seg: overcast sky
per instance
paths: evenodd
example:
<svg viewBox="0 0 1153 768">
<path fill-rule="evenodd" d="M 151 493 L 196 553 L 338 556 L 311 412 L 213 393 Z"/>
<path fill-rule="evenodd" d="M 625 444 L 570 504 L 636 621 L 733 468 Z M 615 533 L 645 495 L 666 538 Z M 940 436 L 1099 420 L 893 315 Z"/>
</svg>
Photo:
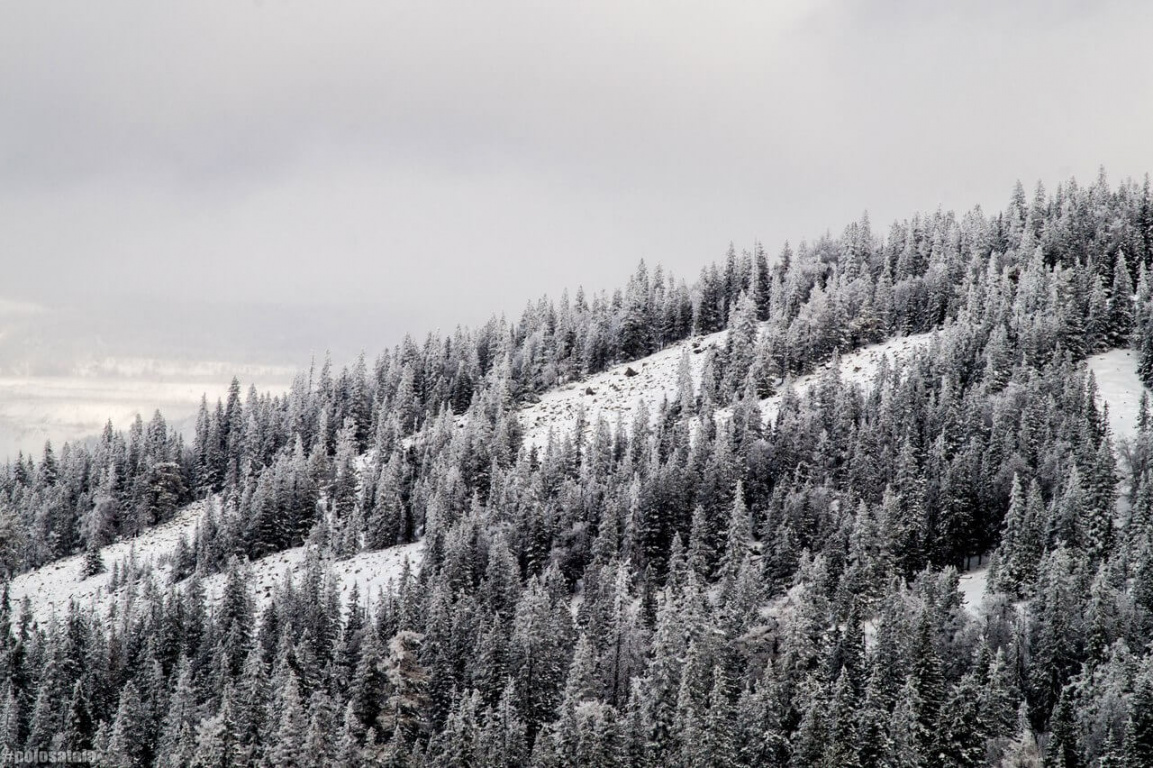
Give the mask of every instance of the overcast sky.
<svg viewBox="0 0 1153 768">
<path fill-rule="evenodd" d="M 74 340 L 65 355 L 94 343 L 113 351 L 302 363 L 317 348 L 378 350 L 404 334 L 480 321 L 494 311 L 518 311 L 529 298 L 581 284 L 594 290 L 620 285 L 641 257 L 690 278 L 728 247 L 813 238 L 869 211 L 878 229 L 917 210 L 1003 206 L 1016 179 L 1053 186 L 1071 175 L 1090 181 L 1103 163 L 1113 178 L 1142 175 L 1153 167 L 1153 4 L 1145 2 L 668 2 L 222 1 L 158 2 L 0 0 L 0 313 L 9 331 L 0 353 Z M 51 329 L 28 343 L 30 327 Z"/>
</svg>

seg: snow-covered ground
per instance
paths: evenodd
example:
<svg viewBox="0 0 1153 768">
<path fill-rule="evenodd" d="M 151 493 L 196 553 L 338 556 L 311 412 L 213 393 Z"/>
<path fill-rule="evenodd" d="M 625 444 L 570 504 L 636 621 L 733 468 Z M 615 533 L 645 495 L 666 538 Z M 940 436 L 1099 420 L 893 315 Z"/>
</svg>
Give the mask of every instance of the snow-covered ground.
<svg viewBox="0 0 1153 768">
<path fill-rule="evenodd" d="M 642 400 L 653 414 L 664 399 L 672 400 L 677 396 L 678 374 L 682 358 L 688 349 L 690 370 L 694 386 L 698 388 L 707 350 L 724 345 L 727 331 L 717 333 L 680 342 L 645 358 L 617 366 L 579 382 L 571 383 L 544 393 L 539 402 L 521 409 L 519 416 L 525 431 L 526 446 L 544 447 L 551 431 L 558 437 L 573 429 L 582 405 L 589 428 L 603 415 L 612 425 L 621 417 L 627 427 Z M 884 358 L 892 364 L 907 361 L 931 342 L 933 334 L 927 333 L 893 339 L 854 351 L 841 357 L 840 372 L 845 380 L 867 385 L 872 381 Z M 801 395 L 814 384 L 831 363 L 825 363 L 813 374 L 796 378 L 787 384 Z M 767 422 L 774 419 L 781 400 L 781 394 L 762 400 L 761 407 Z M 629 369 L 636 373 L 632 376 L 625 375 Z"/>
<path fill-rule="evenodd" d="M 86 604 L 94 602 L 101 604 L 108 601 L 108 588 L 113 563 L 126 563 L 134 559 L 140 569 L 151 568 L 156 575 L 166 577 L 170 569 L 166 563 L 162 563 L 173 551 L 182 534 L 191 541 L 197 524 L 210 502 L 195 502 L 181 510 L 174 519 L 162 525 L 149 529 L 136 538 L 117 542 L 101 549 L 101 556 L 107 568 L 105 573 L 80 581 L 84 555 L 78 555 L 62 559 L 16 577 L 10 584 L 10 598 L 15 607 L 26 597 L 30 599 L 38 620 L 45 618 L 55 610 L 63 612 L 71 598 Z"/>
<path fill-rule="evenodd" d="M 123 604 L 127 589 L 122 586 L 113 594 L 108 590 L 111 571 L 83 580 L 79 579 L 82 558 L 74 556 L 18 577 L 12 584 L 11 595 L 14 611 L 18 614 L 20 603 L 26 595 L 30 599 L 35 620 L 41 623 L 47 622 L 52 616 L 63 617 L 72 599 L 84 607 L 93 607 L 104 616 L 113 604 Z M 358 587 L 361 605 L 376 598 L 382 590 L 394 589 L 403 574 L 406 562 L 414 575 L 419 569 L 423 553 L 422 541 L 377 551 L 362 553 L 349 559 L 329 563 L 330 571 L 339 580 L 341 600 L 346 600 L 354 583 Z M 306 547 L 299 547 L 271 555 L 249 564 L 252 578 L 249 583 L 258 610 L 263 608 L 289 572 L 298 584 L 306 562 Z M 136 561 L 143 572 L 148 572 L 162 590 L 166 588 L 171 570 L 167 556 L 171 551 L 156 540 L 143 536 L 134 541 Z M 209 604 L 215 603 L 222 594 L 226 578 L 225 574 L 214 574 L 203 581 Z M 107 547 L 102 553 L 107 564 L 111 557 Z M 123 555 L 127 563 L 128 549 L 124 548 Z"/>
<path fill-rule="evenodd" d="M 973 615 L 978 615 L 984 603 L 990 567 L 986 565 L 961 574 L 958 588 L 962 595 L 966 609 Z"/>
<path fill-rule="evenodd" d="M 891 367 L 906 363 L 930 344 L 934 337 L 933 332 L 901 337 L 897 337 L 878 344 L 868 346 L 842 356 L 840 360 L 840 373 L 842 380 L 866 387 L 871 384 L 883 361 L 887 359 Z M 831 361 L 821 365 L 816 372 L 786 383 L 797 395 L 802 395 L 809 390 L 832 365 Z M 766 421 L 770 423 L 775 420 L 784 393 L 780 393 L 762 401 L 760 406 Z"/>
<path fill-rule="evenodd" d="M 680 342 L 645 358 L 616 366 L 581 381 L 567 384 L 544 393 L 539 402 L 522 409 L 518 416 L 525 429 L 525 446 L 544 447 L 551 429 L 559 437 L 574 428 L 580 408 L 584 407 L 586 424 L 593 425 L 602 414 L 613 425 L 621 415 L 627 425 L 640 402 L 644 401 L 653 413 L 664 399 L 673 400 L 677 394 L 677 379 L 681 361 L 687 350 L 694 387 L 698 387 L 707 350 L 723 346 L 728 331 L 720 332 Z M 625 375 L 630 369 L 637 375 Z"/>
<path fill-rule="evenodd" d="M 1146 390 L 1137 373 L 1138 355 L 1131 349 L 1115 349 L 1088 358 L 1087 364 L 1094 376 L 1101 402 L 1108 405 L 1110 428 L 1113 436 L 1115 451 L 1120 447 L 1120 443 L 1132 440 L 1136 435 L 1141 393 Z M 1130 483 L 1123 473 L 1118 485 L 1117 511 L 1116 520 L 1119 525 L 1124 525 L 1128 518 L 1130 505 L 1129 500 Z"/>
<path fill-rule="evenodd" d="M 1136 433 L 1140 396 L 1145 389 L 1137 373 L 1138 356 L 1135 351 L 1127 349 L 1115 349 L 1087 358 L 1087 365 L 1094 375 L 1101 400 L 1108 404 L 1110 425 L 1114 438 L 1131 439 Z"/>
<path fill-rule="evenodd" d="M 333 575 L 339 579 L 342 601 L 347 599 L 353 584 L 357 585 L 362 607 L 368 601 L 375 600 L 381 590 L 394 589 L 404 571 L 406 560 L 414 575 L 418 569 L 423 555 L 423 540 L 378 551 L 362 553 L 346 560 L 334 561 L 330 565 Z M 252 578 L 250 583 L 258 609 L 263 608 L 274 592 L 276 585 L 282 583 L 286 573 L 291 572 L 299 585 L 299 575 L 304 570 L 307 554 L 305 546 L 273 554 L 250 564 Z M 226 574 L 216 574 L 204 580 L 205 591 L 210 603 L 220 598 L 226 580 Z"/>
<path fill-rule="evenodd" d="M 198 522 L 211 502 L 197 502 L 183 509 L 172 521 L 147 531 L 134 539 L 118 542 L 103 548 L 100 553 L 107 569 L 104 573 L 82 580 L 83 555 L 65 558 L 16 577 L 10 585 L 10 598 L 16 611 L 25 597 L 29 597 L 36 621 L 45 622 L 54 612 L 60 617 L 66 612 L 70 599 L 105 612 L 112 604 L 124 600 L 124 588 L 110 594 L 109 585 L 114 564 L 119 564 L 122 570 L 129 562 L 135 562 L 137 573 L 149 573 L 162 588 L 168 584 L 171 572 L 170 556 L 182 534 L 191 542 Z M 414 574 L 419 568 L 423 553 L 423 541 L 378 551 L 362 553 L 349 559 L 331 563 L 332 573 L 339 578 L 341 595 L 346 596 L 354 583 L 358 585 L 362 603 L 400 578 L 406 559 Z M 303 571 L 307 549 L 299 547 L 274 554 L 249 564 L 253 577 L 251 584 L 258 607 L 263 606 L 288 570 L 296 574 Z M 219 598 L 226 579 L 222 573 L 205 578 L 204 585 L 210 602 Z"/>
</svg>

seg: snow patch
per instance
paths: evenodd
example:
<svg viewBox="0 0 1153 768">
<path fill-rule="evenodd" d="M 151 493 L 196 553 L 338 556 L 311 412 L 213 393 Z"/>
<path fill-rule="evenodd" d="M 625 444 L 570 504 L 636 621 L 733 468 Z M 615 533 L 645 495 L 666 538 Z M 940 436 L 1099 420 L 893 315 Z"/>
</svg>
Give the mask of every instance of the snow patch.
<svg viewBox="0 0 1153 768">
<path fill-rule="evenodd" d="M 844 355 L 840 359 L 839 373 L 843 382 L 858 385 L 864 388 L 871 386 L 883 362 L 887 360 L 890 367 L 895 368 L 910 361 L 930 344 L 935 336 L 935 331 L 908 336 L 892 338 L 884 342 L 864 347 Z M 798 396 L 802 396 L 817 383 L 832 365 L 832 361 L 822 364 L 814 373 L 794 379 L 789 385 Z M 761 401 L 760 407 L 767 423 L 775 422 L 784 391 Z"/>
<path fill-rule="evenodd" d="M 580 409 L 584 409 L 586 428 L 591 429 L 602 415 L 613 425 L 620 417 L 628 426 L 642 401 L 653 414 L 663 401 L 676 399 L 680 363 L 687 350 L 693 387 L 699 387 L 705 360 L 710 349 L 720 349 L 726 342 L 727 330 L 685 340 L 647 357 L 621 364 L 578 382 L 572 382 L 543 393 L 539 402 L 520 409 L 518 416 L 525 431 L 525 446 L 542 448 L 547 444 L 550 432 L 557 438 L 569 433 L 575 426 Z M 845 354 L 840 361 L 840 374 L 845 381 L 869 386 L 885 359 L 892 366 L 907 362 L 930 344 L 935 334 L 930 332 L 892 339 Z M 790 385 L 796 394 L 803 394 L 826 372 L 831 362 L 825 362 L 815 373 L 793 379 Z M 782 394 L 761 401 L 761 410 L 770 424 L 778 411 Z M 723 417 L 728 409 L 720 409 L 717 414 Z M 636 375 L 625 375 L 630 368 Z"/>
<path fill-rule="evenodd" d="M 329 569 L 340 584 L 339 590 L 342 602 L 346 601 L 354 584 L 358 587 L 361 606 L 377 597 L 381 591 L 395 589 L 404 573 L 406 561 L 414 576 L 423 559 L 424 544 L 422 540 L 381 550 L 361 553 L 351 558 L 328 563 Z M 249 564 L 250 574 L 249 586 L 258 611 L 267 605 L 279 584 L 283 583 L 287 573 L 291 573 L 295 584 L 299 584 L 307 562 L 307 546 L 277 552 Z M 209 605 L 219 600 L 223 592 L 227 577 L 223 572 L 202 580 Z"/>
<path fill-rule="evenodd" d="M 573 429 L 582 405 L 587 425 L 592 426 L 602 415 L 612 424 L 620 416 L 628 423 L 643 400 L 652 413 L 666 399 L 672 401 L 677 395 L 677 379 L 682 357 L 689 349 L 689 364 L 694 386 L 698 388 L 707 350 L 723 347 L 728 330 L 679 342 L 647 357 L 621 364 L 577 382 L 572 382 L 540 394 L 540 401 L 520 410 L 518 416 L 525 430 L 524 443 L 526 447 L 543 448 L 547 443 L 550 431 L 558 438 Z M 636 375 L 625 375 L 630 368 Z"/>
<path fill-rule="evenodd" d="M 54 612 L 63 616 L 71 599 L 83 604 L 105 605 L 111 602 L 108 587 L 114 562 L 124 564 L 134 560 L 140 570 L 151 570 L 154 575 L 166 578 L 171 569 L 168 560 L 181 536 L 192 542 L 197 525 L 210 505 L 218 502 L 214 499 L 195 502 L 181 509 L 172 520 L 147 530 L 135 538 L 120 541 L 101 548 L 101 556 L 106 568 L 104 573 L 80 581 L 84 554 L 67 557 L 15 577 L 10 584 L 10 598 L 15 609 L 26 596 L 30 599 L 36 619 L 43 622 Z"/>
<path fill-rule="evenodd" d="M 1115 438 L 1131 439 L 1136 436 L 1140 397 L 1146 390 L 1137 373 L 1138 355 L 1131 349 L 1114 349 L 1107 352 L 1092 356 L 1087 359 L 1088 368 L 1093 373 L 1101 400 L 1109 405 L 1109 417 L 1110 427 Z"/>
<path fill-rule="evenodd" d="M 965 608 L 974 616 L 978 616 L 984 604 L 988 584 L 989 566 L 986 565 L 960 575 L 958 589 L 962 595 Z"/>
<path fill-rule="evenodd" d="M 162 589 L 168 584 L 172 571 L 171 557 L 182 534 L 191 545 L 198 522 L 215 499 L 193 503 L 182 509 L 173 520 L 144 532 L 135 538 L 114 543 L 101 549 L 106 572 L 81 580 L 84 554 L 62 559 L 16 577 L 10 584 L 10 595 L 15 615 L 25 596 L 30 600 L 34 619 L 43 625 L 53 616 L 64 617 L 72 600 L 105 616 L 113 604 L 123 604 L 132 597 L 124 585 L 114 592 L 109 591 L 113 563 L 119 563 L 122 574 L 128 562 L 134 562 L 136 573 L 150 575 Z M 423 557 L 423 540 L 382 550 L 361 553 L 349 559 L 329 562 L 330 570 L 339 581 L 341 598 L 346 598 L 354 583 L 358 586 L 362 603 L 377 596 L 380 591 L 398 583 L 407 562 L 414 575 L 418 571 Z M 258 608 L 263 608 L 271 597 L 275 586 L 283 581 L 286 572 L 292 572 L 298 584 L 307 559 L 307 547 L 298 547 L 273 554 L 248 564 L 252 575 L 250 586 Z M 226 579 L 225 574 L 213 574 L 202 581 L 210 605 L 220 598 Z"/>
</svg>

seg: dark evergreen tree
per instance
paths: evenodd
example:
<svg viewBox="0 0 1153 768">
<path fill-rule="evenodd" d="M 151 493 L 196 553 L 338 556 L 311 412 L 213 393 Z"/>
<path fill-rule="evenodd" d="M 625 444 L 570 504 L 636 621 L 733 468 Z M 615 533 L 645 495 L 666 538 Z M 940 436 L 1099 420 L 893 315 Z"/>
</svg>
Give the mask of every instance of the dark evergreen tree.
<svg viewBox="0 0 1153 768">
<path fill-rule="evenodd" d="M 86 548 L 80 575 L 81 580 L 90 578 L 105 572 L 106 568 L 98 545 L 91 543 Z"/>
<path fill-rule="evenodd" d="M 1125 726 L 1123 756 L 1123 765 L 1128 768 L 1153 764 L 1153 669 L 1147 661 L 1136 679 L 1132 696 L 1129 702 L 1129 711 Z"/>
</svg>

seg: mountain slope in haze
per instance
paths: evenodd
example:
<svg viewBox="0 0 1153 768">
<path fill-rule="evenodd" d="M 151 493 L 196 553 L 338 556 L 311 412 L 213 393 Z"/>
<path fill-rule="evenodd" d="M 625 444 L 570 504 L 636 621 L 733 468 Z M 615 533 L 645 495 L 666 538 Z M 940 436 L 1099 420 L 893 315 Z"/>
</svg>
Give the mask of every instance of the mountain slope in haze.
<svg viewBox="0 0 1153 768">
<path fill-rule="evenodd" d="M 918 214 L 875 236 L 866 217 L 812 244 L 783 248 L 772 263 L 759 245 L 706 267 L 691 287 L 643 264 L 619 292 L 535 302 L 520 317 L 403 345 L 339 371 L 327 365 L 302 375 L 281 398 L 234 388 L 218 406 L 206 404 L 187 443 L 161 420 L 0 473 L 0 563 L 25 592 L 57 600 L 56 621 L 37 622 L 0 600 L 0 724 L 13 745 L 94 748 L 112 765 L 643 765 L 938 766 L 1153 765 L 1153 430 L 1143 386 L 1153 381 L 1153 190 L 1129 181 L 1112 187 L 1103 175 L 1092 184 L 1013 192 L 1004 211 Z M 59 605 L 67 592 L 108 586 L 112 575 L 65 585 L 60 558 L 87 563 L 179 529 L 195 517 L 195 534 L 168 560 L 153 551 L 114 597 Z M 169 586 L 164 569 L 201 576 Z"/>
<path fill-rule="evenodd" d="M 577 384 L 569 384 L 543 393 L 539 402 L 522 406 L 516 413 L 525 430 L 525 446 L 544 450 L 549 437 L 571 433 L 582 407 L 587 425 L 601 418 L 630 425 L 641 403 L 654 413 L 662 401 L 676 399 L 677 373 L 686 359 L 695 386 L 699 386 L 702 366 L 726 336 L 726 331 L 681 342 L 645 358 L 621 364 Z M 18 576 L 10 582 L 11 600 L 19 601 L 28 596 L 38 621 L 46 621 L 52 614 L 63 615 L 70 601 L 103 609 L 123 598 L 125 588 L 109 591 L 110 571 L 82 579 L 85 555 L 75 555 Z M 209 506 L 220 515 L 220 498 L 194 502 L 178 512 L 172 520 L 100 549 L 100 557 L 107 567 L 153 575 L 162 585 L 171 579 L 178 541 L 192 542 Z M 419 569 L 422 546 L 419 542 L 355 555 L 332 563 L 344 592 L 355 581 L 362 596 L 374 598 L 378 589 L 398 580 L 405 559 L 414 571 Z M 933 334 L 920 334 L 867 347 L 838 359 L 843 380 L 868 386 L 884 358 L 886 365 L 896 365 L 930 345 Z M 260 607 L 271 586 L 290 572 L 299 577 L 305 566 L 306 545 L 254 560 L 254 584 Z M 781 383 L 796 395 L 804 395 L 828 369 L 826 364 L 821 371 Z M 783 394 L 763 398 L 760 405 L 767 423 L 771 423 Z M 205 580 L 210 601 L 219 598 L 220 575 Z M 369 464 L 363 460 L 359 465 L 362 472 Z M 1124 381 L 1123 373 L 1113 378 Z"/>
</svg>

